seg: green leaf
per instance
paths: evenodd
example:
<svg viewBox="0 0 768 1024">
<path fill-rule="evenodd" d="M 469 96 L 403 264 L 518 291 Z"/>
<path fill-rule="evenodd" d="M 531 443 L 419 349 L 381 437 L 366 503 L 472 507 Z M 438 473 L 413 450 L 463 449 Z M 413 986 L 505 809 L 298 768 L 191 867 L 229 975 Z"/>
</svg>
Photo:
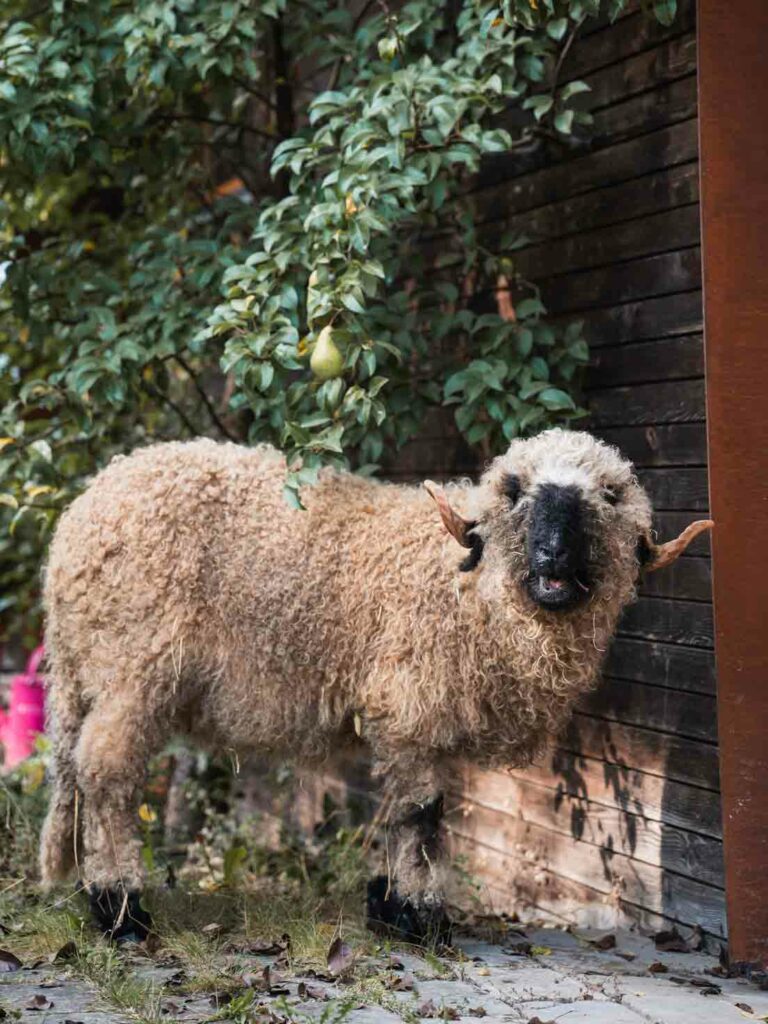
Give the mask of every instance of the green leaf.
<svg viewBox="0 0 768 1024">
<path fill-rule="evenodd" d="M 677 11 L 677 0 L 655 0 L 653 7 L 655 16 L 662 25 L 670 27 L 674 22 Z"/>
<path fill-rule="evenodd" d="M 562 390 L 557 388 L 548 388 L 538 393 L 538 401 L 549 410 L 556 410 L 575 409 L 575 404 L 571 396 Z"/>
<path fill-rule="evenodd" d="M 574 115 L 574 111 L 569 109 L 558 112 L 554 119 L 554 125 L 556 130 L 564 134 L 570 134 L 572 130 Z"/>
<path fill-rule="evenodd" d="M 591 91 L 591 87 L 584 81 L 576 80 L 566 84 L 560 92 L 559 96 L 562 102 L 566 102 L 574 96 Z"/>
<path fill-rule="evenodd" d="M 516 305 L 516 314 L 519 321 L 531 317 L 540 315 L 546 312 L 544 305 L 538 297 L 530 297 L 523 300 Z"/>
<path fill-rule="evenodd" d="M 553 40 L 560 41 L 564 36 L 568 26 L 568 18 L 557 18 L 548 22 L 546 26 L 547 33 Z"/>
<path fill-rule="evenodd" d="M 361 314 L 365 314 L 365 309 L 357 298 L 352 294 L 343 295 L 341 300 L 344 307 L 354 313 Z"/>
</svg>

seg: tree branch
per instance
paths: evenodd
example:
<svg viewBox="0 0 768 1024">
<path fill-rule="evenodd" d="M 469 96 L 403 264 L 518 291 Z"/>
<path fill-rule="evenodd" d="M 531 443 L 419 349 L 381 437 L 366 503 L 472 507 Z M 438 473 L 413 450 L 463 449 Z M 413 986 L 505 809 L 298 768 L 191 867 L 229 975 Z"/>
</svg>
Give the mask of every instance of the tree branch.
<svg viewBox="0 0 768 1024">
<path fill-rule="evenodd" d="M 210 124 L 216 127 L 235 129 L 253 134 L 274 143 L 281 141 L 281 137 L 266 131 L 241 122 L 232 122 L 199 115 L 177 114 L 158 114 L 151 119 L 157 121 L 171 123 L 179 121 L 189 121 Z"/>
<path fill-rule="evenodd" d="M 557 87 L 559 76 L 566 58 L 581 27 L 587 15 L 583 15 L 575 24 L 569 36 L 560 53 L 553 72 L 551 90 L 553 94 Z"/>
<path fill-rule="evenodd" d="M 187 415 L 180 405 L 173 400 L 168 394 L 162 391 L 147 381 L 142 381 L 142 385 L 144 389 L 152 398 L 159 399 L 169 406 L 176 414 L 186 427 L 192 437 L 197 437 L 200 433 L 196 426 Z"/>
<path fill-rule="evenodd" d="M 221 420 L 193 370 L 184 358 L 177 353 L 172 356 L 190 378 L 207 410 L 210 417 L 213 422 L 222 435 L 232 442 L 238 443 L 239 439 L 233 435 Z"/>
</svg>

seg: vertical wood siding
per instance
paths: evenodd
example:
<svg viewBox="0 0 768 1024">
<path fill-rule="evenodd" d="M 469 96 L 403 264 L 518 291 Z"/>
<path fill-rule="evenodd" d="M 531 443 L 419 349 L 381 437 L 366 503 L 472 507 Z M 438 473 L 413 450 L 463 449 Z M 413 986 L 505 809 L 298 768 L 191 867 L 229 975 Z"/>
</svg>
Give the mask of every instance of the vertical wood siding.
<svg viewBox="0 0 768 1024">
<path fill-rule="evenodd" d="M 631 456 L 656 505 L 658 534 L 666 538 L 708 509 L 702 331 L 696 100 L 695 3 L 683 1 L 676 25 L 665 30 L 636 11 L 589 34 L 574 46 L 565 77 L 582 77 L 593 87 L 584 104 L 596 117 L 590 149 L 530 160 L 524 169 L 500 159 L 483 174 L 476 193 L 479 208 L 488 211 L 485 231 L 492 240 L 511 227 L 531 238 L 517 256 L 520 271 L 540 285 L 545 304 L 558 319 L 583 319 L 593 357 L 585 382 L 592 429 Z M 551 912 L 564 920 L 607 925 L 631 921 L 654 927 L 671 920 L 721 938 L 725 932 L 709 547 L 704 538 L 671 568 L 649 577 L 620 625 L 599 690 L 584 701 L 560 745 L 539 767 L 506 775 L 466 770 L 464 792 L 455 794 L 451 819 L 455 842 L 499 909 Z"/>
</svg>

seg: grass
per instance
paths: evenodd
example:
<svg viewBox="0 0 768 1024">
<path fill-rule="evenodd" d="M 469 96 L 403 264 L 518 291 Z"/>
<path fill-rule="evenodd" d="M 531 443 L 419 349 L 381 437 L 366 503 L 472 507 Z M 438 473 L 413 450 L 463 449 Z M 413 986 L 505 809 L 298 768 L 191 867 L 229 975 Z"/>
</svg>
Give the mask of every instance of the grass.
<svg viewBox="0 0 768 1024">
<path fill-rule="evenodd" d="M 327 825 L 310 839 L 287 833 L 278 848 L 262 844 L 256 823 L 239 821 L 226 804 L 226 776 L 217 774 L 213 784 L 196 786 L 198 828 L 184 858 L 175 857 L 176 888 L 163 885 L 174 853 L 163 848 L 160 806 L 141 817 L 151 881 L 143 901 L 152 914 L 160 940 L 159 947 L 140 950 L 144 965 L 172 965 L 182 980 L 172 991 L 142 977 L 137 950 L 111 947 L 92 927 L 87 901 L 67 888 L 58 893 L 40 893 L 32 874 L 46 801 L 45 768 L 47 752 L 44 747 L 17 772 L 0 778 L 0 925 L 0 943 L 27 963 L 50 959 L 72 942 L 77 950 L 60 966 L 94 987 L 104 1003 L 141 1024 L 173 1021 L 169 1006 L 176 997 L 212 995 L 222 1004 L 210 1011 L 215 1018 L 243 1024 L 267 1018 L 296 1024 L 341 1024 L 355 1005 L 374 1004 L 395 1012 L 408 1024 L 416 1024 L 415 1002 L 398 998 L 387 985 L 386 970 L 381 965 L 395 945 L 383 944 L 366 930 L 363 913 L 365 881 L 373 869 L 367 859 L 372 836 L 339 826 L 338 810 L 331 809 Z M 284 997 L 269 1000 L 245 986 L 244 973 L 260 972 L 264 961 L 254 961 L 250 948 L 278 940 L 285 947 L 278 970 L 283 976 L 325 973 L 328 949 L 338 935 L 354 950 L 355 962 L 337 998 L 318 1005 L 310 1016 Z M 450 977 L 455 968 L 428 951 L 420 950 L 426 977 Z"/>
</svg>

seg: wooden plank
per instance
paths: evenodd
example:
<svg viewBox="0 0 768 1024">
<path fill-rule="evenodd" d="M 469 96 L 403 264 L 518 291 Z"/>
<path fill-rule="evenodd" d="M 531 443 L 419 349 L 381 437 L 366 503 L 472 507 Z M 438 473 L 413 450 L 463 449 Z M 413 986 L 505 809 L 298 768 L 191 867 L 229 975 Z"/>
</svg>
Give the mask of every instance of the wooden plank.
<svg viewBox="0 0 768 1024">
<path fill-rule="evenodd" d="M 630 637 L 640 637 L 661 642 L 680 643 L 699 647 L 712 648 L 714 640 L 713 608 L 708 603 L 673 600 L 651 597 L 643 597 L 626 609 L 619 624 L 618 635 Z"/>
<path fill-rule="evenodd" d="M 762 271 L 768 261 L 768 190 L 764 187 L 768 155 L 768 134 L 765 130 L 768 72 L 764 42 L 768 36 L 768 5 L 762 0 L 747 0 L 739 5 L 739 18 L 722 20 L 722 5 L 712 0 L 699 3 L 702 166 L 702 213 L 707 252 L 705 280 L 708 400 L 713 516 L 717 523 L 713 541 L 728 910 L 731 931 L 730 960 L 745 970 L 768 967 L 768 905 L 765 868 L 768 846 L 768 633 L 765 622 L 768 603 L 768 447 L 766 443 L 766 394 L 768 390 L 768 296 Z"/>
<path fill-rule="evenodd" d="M 710 651 L 676 645 L 670 645 L 626 638 L 616 638 L 612 643 L 606 659 L 606 673 L 616 678 L 649 683 L 659 686 L 669 686 L 694 692 L 714 695 L 716 690 L 714 657 Z M 697 562 L 704 560 L 690 559 Z"/>
<path fill-rule="evenodd" d="M 617 447 L 638 467 L 681 465 L 705 465 L 707 456 L 706 425 L 702 423 L 678 423 L 674 424 L 603 428 L 597 432 L 598 436 Z"/>
<path fill-rule="evenodd" d="M 644 574 L 640 581 L 639 592 L 641 596 L 651 596 L 702 601 L 712 601 L 711 563 L 709 558 L 693 557 L 680 558 L 662 571 Z"/>
<path fill-rule="evenodd" d="M 579 271 L 564 275 L 539 279 L 544 303 L 551 314 L 568 312 L 572 314 L 597 306 L 614 305 L 633 300 L 698 289 L 701 281 L 700 248 L 693 247 L 683 250 L 641 258 L 609 267 Z"/>
<path fill-rule="evenodd" d="M 606 427 L 703 421 L 705 417 L 705 389 L 703 380 L 674 381 L 590 391 L 587 396 L 591 425 L 598 429 Z"/>
<path fill-rule="evenodd" d="M 718 750 L 716 746 L 650 730 L 594 718 L 576 712 L 564 733 L 560 745 L 563 749 L 578 758 L 586 756 L 630 769 L 634 768 L 682 783 L 714 791 L 719 791 L 719 771 Z"/>
<path fill-rule="evenodd" d="M 564 65 L 563 80 L 583 78 L 597 69 L 631 56 L 643 50 L 654 47 L 678 33 L 689 33 L 695 26 L 695 0 L 679 0 L 676 18 L 671 28 L 661 25 L 655 17 L 639 11 L 620 20 L 597 35 L 591 35 L 578 38 Z"/>
<path fill-rule="evenodd" d="M 588 695 L 580 704 L 580 709 L 585 713 L 615 721 L 674 734 L 679 736 L 713 743 L 717 742 L 716 700 L 714 696 L 675 690 L 621 679 L 604 678 L 596 691 Z"/>
<path fill-rule="evenodd" d="M 674 294 L 621 303 L 604 303 L 604 308 L 583 312 L 578 315 L 584 322 L 584 330 L 592 349 L 605 345 L 610 345 L 654 339 L 702 330 L 702 307 L 701 290 L 695 289 L 681 294 Z"/>
<path fill-rule="evenodd" d="M 582 75 L 581 79 L 591 87 L 591 92 L 584 95 L 583 108 L 593 111 L 650 90 L 658 91 L 660 87 L 682 78 L 696 73 L 696 39 L 694 33 L 689 32 L 676 38 L 662 40 L 658 46 L 634 53 L 607 66 Z"/>
<path fill-rule="evenodd" d="M 639 257 L 698 245 L 700 236 L 698 204 L 691 204 L 633 220 L 591 230 L 583 229 L 577 234 L 518 250 L 513 257 L 516 271 L 526 279 L 533 280 L 598 266 L 625 261 Z"/>
<path fill-rule="evenodd" d="M 562 877 L 645 908 L 653 912 L 692 924 L 698 924 L 714 934 L 724 934 L 725 901 L 722 890 L 605 848 L 567 838 L 530 821 L 515 819 L 472 804 L 469 814 L 452 816 L 451 832 L 470 847 L 476 846 L 485 851 L 495 850 L 513 869 L 511 877 L 524 865 L 533 864 L 554 872 Z"/>
<path fill-rule="evenodd" d="M 706 512 L 709 506 L 709 500 L 706 468 L 684 467 L 675 468 L 644 468 L 637 471 L 638 479 L 647 492 L 654 507 L 660 510 L 685 509 Z"/>
<path fill-rule="evenodd" d="M 578 880 L 547 866 L 545 857 L 536 853 L 536 826 L 530 825 L 527 830 L 521 828 L 521 841 L 517 850 L 503 852 L 456 833 L 451 838 L 451 852 L 467 859 L 471 874 L 478 873 L 484 881 L 484 895 L 497 913 L 503 911 L 539 920 L 543 913 L 567 926 L 594 927 L 609 929 L 636 926 L 653 933 L 673 922 L 684 930 L 696 924 L 710 937 L 710 949 L 715 954 L 724 932 L 724 899 L 721 889 L 691 886 L 681 899 L 671 900 L 666 910 L 656 911 L 630 900 L 622 891 L 622 878 L 613 876 L 612 888 L 591 886 L 581 878 L 589 875 L 582 860 L 574 866 L 572 873 L 583 876 Z M 656 906 L 665 907 L 665 896 L 679 876 L 670 873 L 665 879 L 653 879 Z M 642 885 L 631 885 L 631 894 L 647 902 Z M 693 917 L 692 921 L 671 915 L 671 906 Z M 615 868 L 631 872 L 631 865 L 620 862 Z M 696 901 L 702 889 L 706 900 L 699 906 Z"/>
<path fill-rule="evenodd" d="M 651 50 L 639 53 L 585 76 L 593 91 L 576 97 L 575 107 L 594 113 L 594 124 L 566 139 L 552 140 L 546 145 L 536 139 L 527 148 L 494 155 L 484 160 L 478 182 L 485 187 L 520 174 L 533 173 L 545 167 L 662 127 L 696 115 L 695 69 L 695 39 L 690 33 L 687 37 L 672 39 Z M 510 108 L 500 116 L 499 124 L 515 136 L 528 121 L 516 108 Z M 658 96 L 658 102 L 651 102 L 651 96 Z"/>
<path fill-rule="evenodd" d="M 597 150 L 612 149 L 623 142 L 636 139 L 696 117 L 697 97 L 695 76 L 690 76 L 600 109 L 595 113 L 592 125 L 569 138 L 568 142 L 551 142 L 548 147 L 535 140 L 528 149 L 499 154 L 484 160 L 475 187 L 486 188 L 519 175 L 537 175 L 546 167 L 570 165 L 580 157 Z M 511 111 L 500 118 L 500 125 L 515 135 L 522 126 L 520 115 Z M 655 166 L 667 166 L 676 160 Z M 624 177 L 637 176 L 637 171 Z"/>
<path fill-rule="evenodd" d="M 696 118 L 666 127 L 638 138 L 599 148 L 593 152 L 575 154 L 534 170 L 521 167 L 514 157 L 507 158 L 504 167 L 484 168 L 478 176 L 472 193 L 478 203 L 497 211 L 498 216 L 517 214 L 571 196 L 628 180 L 698 158 L 698 136 Z"/>
<path fill-rule="evenodd" d="M 699 333 L 652 341 L 601 347 L 592 354 L 586 376 L 586 388 L 592 389 L 667 380 L 702 377 L 704 372 L 704 355 L 703 338 Z"/>
<path fill-rule="evenodd" d="M 544 765 L 536 765 L 524 770 L 515 770 L 511 774 L 544 786 L 553 792 L 555 799 L 580 798 L 612 808 L 625 815 L 634 815 L 718 839 L 722 838 L 722 829 L 719 794 L 637 769 L 597 760 L 556 749 Z"/>
<path fill-rule="evenodd" d="M 602 848 L 608 854 L 616 852 L 654 866 L 694 878 L 703 883 L 723 887 L 722 844 L 720 840 L 668 826 L 644 816 L 592 801 L 580 794 L 575 796 L 551 789 L 519 776 L 500 776 L 472 772 L 463 779 L 462 793 L 452 793 L 448 804 L 461 832 L 461 818 L 469 813 L 478 814 L 480 810 L 491 825 L 495 818 L 501 828 L 508 817 L 520 818 L 567 838 Z"/>
<path fill-rule="evenodd" d="M 484 239 L 491 249 L 496 247 L 504 233 L 524 234 L 535 244 L 571 233 L 584 226 L 594 229 L 638 217 L 642 217 L 698 201 L 698 163 L 694 160 L 614 185 L 598 186 L 593 190 L 502 219 L 498 215 L 498 210 L 491 205 L 486 212 L 484 204 L 477 204 Z"/>
<path fill-rule="evenodd" d="M 697 518 L 696 514 L 685 512 L 666 511 L 654 514 L 654 533 L 661 540 L 666 540 L 678 536 L 682 531 L 693 519 Z M 686 556 L 710 555 L 711 535 L 708 531 L 694 541 L 687 550 Z"/>
<path fill-rule="evenodd" d="M 618 143 L 696 117 L 698 93 L 694 74 L 687 77 L 599 110 L 594 115 L 594 122 L 589 131 L 589 143 L 591 147 L 614 146 Z"/>
<path fill-rule="evenodd" d="M 619 898 L 615 899 L 541 869 L 515 876 L 513 892 L 504 871 L 492 880 L 484 879 L 482 886 L 482 900 L 497 914 L 506 913 L 524 923 L 530 922 L 537 926 L 543 921 L 556 927 L 590 929 L 601 931 L 641 929 L 645 934 L 653 934 L 674 925 L 683 937 L 704 936 L 704 951 L 717 958 L 723 943 L 723 938 L 694 930 L 684 923 L 660 916 Z M 481 862 L 496 856 L 495 852 L 477 849 L 473 861 L 482 871 Z M 457 852 L 462 853 L 462 846 L 457 845 Z M 457 838 L 457 844 L 465 841 Z"/>
</svg>

